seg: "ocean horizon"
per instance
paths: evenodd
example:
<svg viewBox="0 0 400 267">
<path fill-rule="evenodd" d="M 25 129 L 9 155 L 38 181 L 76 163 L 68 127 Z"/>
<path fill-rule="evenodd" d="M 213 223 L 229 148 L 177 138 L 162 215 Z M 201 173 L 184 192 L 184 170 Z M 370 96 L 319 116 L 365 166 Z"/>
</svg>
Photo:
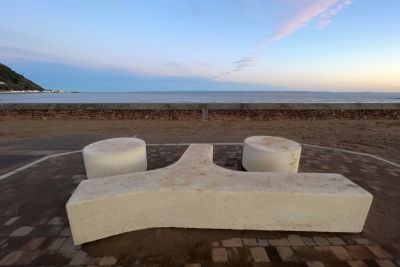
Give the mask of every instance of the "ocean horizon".
<svg viewBox="0 0 400 267">
<path fill-rule="evenodd" d="M 194 91 L 186 92 L 179 91 L 159 92 L 152 91 L 150 92 L 90 92 L 68 93 L 14 93 L 0 94 L 0 104 L 3 103 L 400 103 L 400 93 L 360 92 L 325 92 L 303 91 L 204 91 L 198 92 Z"/>
</svg>

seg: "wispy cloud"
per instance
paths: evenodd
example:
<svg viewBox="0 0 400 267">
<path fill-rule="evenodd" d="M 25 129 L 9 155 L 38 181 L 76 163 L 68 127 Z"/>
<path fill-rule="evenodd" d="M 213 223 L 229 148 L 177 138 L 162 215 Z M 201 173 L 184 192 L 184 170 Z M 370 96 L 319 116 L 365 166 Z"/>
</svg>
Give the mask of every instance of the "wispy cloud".
<svg viewBox="0 0 400 267">
<path fill-rule="evenodd" d="M 318 24 L 318 28 L 322 29 L 331 25 L 330 19 L 333 15 L 334 16 L 346 6 L 352 4 L 352 0 L 348 0 L 343 3 L 340 4 L 336 7 L 331 9 L 324 13 L 320 15 L 320 20 Z"/>
<path fill-rule="evenodd" d="M 214 78 L 218 78 L 222 76 L 230 74 L 234 72 L 242 70 L 245 68 L 255 66 L 254 62 L 258 59 L 258 56 L 253 56 L 261 53 L 256 52 L 258 53 L 255 53 L 250 56 L 245 57 L 237 61 L 231 63 L 237 64 L 236 65 L 236 67 L 235 67 L 229 71 L 225 72 L 224 72 L 218 76 L 212 77 Z"/>
<path fill-rule="evenodd" d="M 232 71 L 238 71 L 244 68 L 250 67 L 255 65 L 254 64 L 251 64 L 256 61 L 258 57 L 254 56 L 249 56 L 234 62 L 233 63 L 237 64 L 236 68 Z"/>
<path fill-rule="evenodd" d="M 276 41 L 281 39 L 293 33 L 307 25 L 312 19 L 325 12 L 333 5 L 340 1 L 338 0 L 313 0 L 311 1 L 303 1 L 305 4 L 301 6 L 294 16 L 288 20 L 283 23 L 273 34 L 260 43 L 265 45 L 265 44 L 272 41 Z"/>
<path fill-rule="evenodd" d="M 257 44 L 260 46 L 264 46 L 271 42 L 277 41 L 293 33 L 306 26 L 312 20 L 319 16 L 320 20 L 318 26 L 321 29 L 330 25 L 330 18 L 334 16 L 346 6 L 352 4 L 352 0 L 286 0 L 287 7 L 295 9 L 293 15 L 289 18 L 285 20 L 276 28 L 275 32 Z M 242 70 L 248 67 L 253 66 L 258 57 L 254 56 L 249 56 L 240 60 L 233 62 L 237 66 L 229 71 L 225 72 L 218 76 L 214 77 L 215 78 L 230 74 L 230 73 Z"/>
</svg>

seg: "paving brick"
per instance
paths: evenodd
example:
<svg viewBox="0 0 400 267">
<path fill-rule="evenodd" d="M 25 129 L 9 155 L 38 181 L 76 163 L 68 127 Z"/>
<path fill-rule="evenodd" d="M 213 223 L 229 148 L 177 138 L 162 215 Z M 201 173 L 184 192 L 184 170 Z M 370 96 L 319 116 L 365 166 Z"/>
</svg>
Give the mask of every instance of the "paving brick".
<svg viewBox="0 0 400 267">
<path fill-rule="evenodd" d="M 188 263 L 183 266 L 185 267 L 201 267 L 201 264 L 197 263 Z"/>
<path fill-rule="evenodd" d="M 36 250 L 43 242 L 46 238 L 47 237 L 35 237 L 31 239 L 20 249 L 25 250 Z"/>
<path fill-rule="evenodd" d="M 37 220 L 32 223 L 32 225 L 37 225 L 37 226 L 46 224 L 50 219 L 50 217 L 39 217 Z"/>
<path fill-rule="evenodd" d="M 258 246 L 263 247 L 265 247 L 269 245 L 268 241 L 266 240 L 268 239 L 257 239 Z"/>
<path fill-rule="evenodd" d="M 324 237 L 322 237 L 316 236 L 318 237 L 313 237 L 313 239 L 317 245 L 322 246 L 329 246 L 331 245 L 329 241 Z"/>
<path fill-rule="evenodd" d="M 349 265 L 347 261 L 322 261 L 325 266 L 326 267 L 351 267 L 351 265 Z"/>
<path fill-rule="evenodd" d="M 374 245 L 366 245 L 366 246 L 377 258 L 382 259 L 393 259 L 393 257 L 386 251 L 383 248 L 376 244 L 372 244 Z"/>
<path fill-rule="evenodd" d="M 62 236 L 71 237 L 72 235 L 71 228 L 69 227 L 67 227 L 63 229 L 58 235 L 58 236 Z"/>
<path fill-rule="evenodd" d="M 283 262 L 276 248 L 277 247 L 268 246 L 270 247 L 264 247 L 265 251 L 266 251 L 269 258 L 270 262 L 275 263 L 281 263 Z"/>
<path fill-rule="evenodd" d="M 312 238 L 306 237 L 302 237 L 303 241 L 305 242 L 307 246 L 315 246 L 317 245 Z"/>
<path fill-rule="evenodd" d="M 69 263 L 74 257 L 77 253 L 77 250 L 55 250 L 45 262 L 44 265 L 68 265 Z"/>
<path fill-rule="evenodd" d="M 74 245 L 73 240 L 72 236 L 71 238 L 70 236 L 61 247 L 60 249 L 62 250 L 65 249 L 67 250 L 72 249 L 80 249 L 81 247 L 81 245 Z"/>
<path fill-rule="evenodd" d="M 90 257 L 88 254 L 83 261 L 81 265 L 86 266 L 95 266 L 99 265 L 100 260 L 101 262 L 102 257 Z"/>
<path fill-rule="evenodd" d="M 99 265 L 114 265 L 117 261 L 118 260 L 114 257 L 103 257 L 99 263 Z"/>
<path fill-rule="evenodd" d="M 336 256 L 339 260 L 350 260 L 354 259 L 346 249 L 342 246 L 329 246 L 329 247 L 331 250 Z"/>
<path fill-rule="evenodd" d="M 269 244 L 272 246 L 280 246 L 278 247 L 287 246 L 291 246 L 290 242 L 286 238 L 283 238 L 279 239 L 268 239 Z"/>
<path fill-rule="evenodd" d="M 396 264 L 395 265 L 392 261 L 388 260 L 384 260 L 380 259 L 381 260 L 376 260 L 376 261 L 379 265 L 381 267 L 397 267 Z"/>
<path fill-rule="evenodd" d="M 219 247 L 220 246 L 220 242 L 219 241 L 215 241 L 211 243 L 211 246 L 214 247 Z"/>
<path fill-rule="evenodd" d="M 54 217 L 50 219 L 47 223 L 49 225 L 64 225 L 68 220 L 67 218 L 63 217 Z"/>
<path fill-rule="evenodd" d="M 398 260 L 396 260 L 397 265 L 400 266 L 400 259 Z"/>
<path fill-rule="evenodd" d="M 327 237 L 328 241 L 333 245 L 335 246 L 340 245 L 346 245 L 346 244 L 341 238 L 337 237 Z"/>
<path fill-rule="evenodd" d="M 391 244 L 380 244 L 381 247 L 396 259 L 400 259 L 400 251 L 398 251 L 395 247 L 394 245 L 393 247 L 393 243 Z"/>
<path fill-rule="evenodd" d="M 212 250 L 212 261 L 215 263 L 224 262 L 228 262 L 228 258 L 227 249 L 225 248 L 215 248 L 213 249 Z"/>
<path fill-rule="evenodd" d="M 292 246 L 306 246 L 305 242 L 303 240 L 300 236 L 293 234 L 288 236 L 288 239 Z"/>
<path fill-rule="evenodd" d="M 353 245 L 349 246 L 346 246 L 346 250 L 355 258 L 353 259 L 361 259 L 359 260 L 366 259 L 374 259 L 375 257 L 375 255 L 368 249 L 365 246 L 361 245 Z"/>
<path fill-rule="evenodd" d="M 188 263 L 197 263 L 210 262 L 212 261 L 211 252 L 209 248 L 193 248 L 189 250 L 188 255 Z"/>
<path fill-rule="evenodd" d="M 4 223 L 4 225 L 9 226 L 11 225 L 21 217 L 14 217 L 10 219 Z"/>
<path fill-rule="evenodd" d="M 335 255 L 329 247 L 330 246 L 316 246 L 312 247 L 317 251 L 320 261 L 321 260 L 325 262 L 326 261 L 337 261 L 338 259 L 336 255 Z"/>
<path fill-rule="evenodd" d="M 293 250 L 289 247 L 276 247 L 277 250 L 279 254 L 281 259 L 284 261 L 294 261 L 296 260 L 295 257 Z"/>
<path fill-rule="evenodd" d="M 260 247 L 253 247 L 249 249 L 253 258 L 254 262 L 268 262 L 270 261 L 268 256 L 264 248 Z"/>
<path fill-rule="evenodd" d="M 352 267 L 368 267 L 368 265 L 364 262 L 360 260 L 356 260 L 358 261 L 348 261 L 348 264 Z"/>
<path fill-rule="evenodd" d="M 370 244 L 372 243 L 368 240 L 364 238 L 354 238 L 355 242 L 358 244 L 363 245 Z"/>
<path fill-rule="evenodd" d="M 304 262 L 309 261 L 318 261 L 320 258 L 320 254 L 313 248 L 315 247 L 292 247 L 293 252 L 294 251 L 296 258 L 297 256 L 298 261 Z"/>
<path fill-rule="evenodd" d="M 8 235 L 11 237 L 26 236 L 35 229 L 33 228 L 35 227 L 27 226 L 23 226 L 19 228 L 14 231 L 10 234 Z"/>
<path fill-rule="evenodd" d="M 310 261 L 305 263 L 310 267 L 325 267 L 325 265 L 320 261 Z"/>
<path fill-rule="evenodd" d="M 233 238 L 226 240 L 222 240 L 221 243 L 222 241 L 222 246 L 225 247 L 241 247 L 243 246 L 242 242 L 240 238 Z"/>
<path fill-rule="evenodd" d="M 241 261 L 240 255 L 238 249 L 236 248 L 227 248 L 228 257 L 230 262 L 237 262 Z"/>
<path fill-rule="evenodd" d="M 77 254 L 74 257 L 69 264 L 70 265 L 81 265 L 85 259 L 87 255 L 87 253 L 81 250 L 79 250 Z"/>
<path fill-rule="evenodd" d="M 24 251 L 13 251 L 8 254 L 0 261 L 0 265 L 13 265 L 24 253 Z"/>
<path fill-rule="evenodd" d="M 248 263 L 253 262 L 253 258 L 251 253 L 250 248 L 246 247 L 240 247 L 242 248 L 237 248 L 238 251 L 240 256 L 241 262 L 243 262 Z"/>
<path fill-rule="evenodd" d="M 41 215 L 41 216 L 46 217 L 53 216 L 58 210 L 58 208 L 49 208 L 45 210 Z"/>
<path fill-rule="evenodd" d="M 378 263 L 374 260 L 363 260 L 364 263 L 369 267 L 380 267 Z"/>
<path fill-rule="evenodd" d="M 27 265 L 34 266 L 43 265 L 46 260 L 50 254 L 52 252 L 48 251 L 34 250 L 32 251 L 26 251 L 15 263 L 15 265 Z"/>
<path fill-rule="evenodd" d="M 46 249 L 51 250 L 56 250 L 60 248 L 65 242 L 68 239 L 65 237 L 61 237 L 63 238 L 53 238 L 50 240 L 49 238 L 49 242 L 47 247 L 46 248 Z"/>
<path fill-rule="evenodd" d="M 37 226 L 35 230 L 31 233 L 31 235 L 38 236 L 44 236 L 48 237 L 53 236 L 57 236 L 58 234 L 63 228 L 62 226 Z"/>
<path fill-rule="evenodd" d="M 244 246 L 250 247 L 254 247 L 258 246 L 256 239 L 242 238 L 242 242 Z"/>
<path fill-rule="evenodd" d="M 1 248 L 3 244 L 7 243 L 8 239 L 6 238 L 4 239 L 0 239 L 0 246 Z"/>
<path fill-rule="evenodd" d="M 81 179 L 86 175 L 74 175 L 70 178 L 73 179 Z"/>
</svg>

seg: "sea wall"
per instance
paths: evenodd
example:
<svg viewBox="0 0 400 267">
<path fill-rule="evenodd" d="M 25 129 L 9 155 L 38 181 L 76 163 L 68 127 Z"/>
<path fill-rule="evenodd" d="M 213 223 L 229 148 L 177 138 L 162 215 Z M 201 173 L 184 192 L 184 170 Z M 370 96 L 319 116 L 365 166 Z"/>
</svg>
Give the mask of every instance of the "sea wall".
<svg viewBox="0 0 400 267">
<path fill-rule="evenodd" d="M 65 104 L 0 104 L 0 120 L 123 120 L 175 120 L 198 121 L 265 121 L 280 120 L 284 121 L 295 120 L 400 120 L 400 103 L 285 103 L 253 103 L 249 104 L 231 103 L 209 103 L 205 104 L 191 103 L 146 103 L 116 104 L 112 103 L 104 104 Z"/>
</svg>

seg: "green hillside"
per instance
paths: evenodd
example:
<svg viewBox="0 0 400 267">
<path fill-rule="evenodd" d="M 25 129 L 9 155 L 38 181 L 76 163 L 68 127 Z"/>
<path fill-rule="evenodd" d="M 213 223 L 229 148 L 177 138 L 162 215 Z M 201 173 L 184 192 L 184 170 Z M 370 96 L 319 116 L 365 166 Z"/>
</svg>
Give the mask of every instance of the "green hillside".
<svg viewBox="0 0 400 267">
<path fill-rule="evenodd" d="M 35 91 L 35 90 L 39 91 L 43 91 L 44 89 L 31 81 L 25 78 L 24 76 L 17 73 L 9 68 L 3 64 L 0 63 L 0 91 Z"/>
</svg>

